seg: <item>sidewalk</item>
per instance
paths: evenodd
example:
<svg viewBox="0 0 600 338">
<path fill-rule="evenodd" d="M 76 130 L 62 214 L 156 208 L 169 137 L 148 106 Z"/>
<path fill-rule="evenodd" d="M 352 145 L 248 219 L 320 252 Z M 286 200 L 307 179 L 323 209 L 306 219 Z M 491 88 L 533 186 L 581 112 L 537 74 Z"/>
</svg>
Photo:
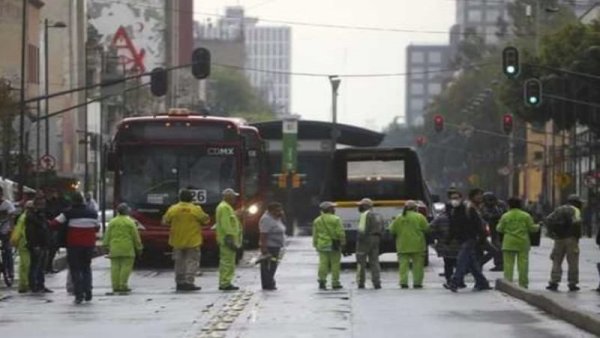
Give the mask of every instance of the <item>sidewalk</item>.
<svg viewBox="0 0 600 338">
<path fill-rule="evenodd" d="M 545 290 L 549 279 L 551 267 L 550 255 L 553 243 L 549 238 L 543 238 L 541 246 L 532 248 L 530 256 L 530 282 L 529 291 L 503 281 L 497 283 L 496 288 L 512 296 L 523 300 L 537 307 L 596 335 L 600 335 L 600 294 L 593 290 L 598 287 L 600 278 L 596 266 L 600 259 L 600 250 L 593 239 L 583 238 L 580 243 L 580 282 L 581 292 L 567 292 L 567 271 L 566 260 L 563 265 L 563 279 L 558 293 Z"/>
</svg>

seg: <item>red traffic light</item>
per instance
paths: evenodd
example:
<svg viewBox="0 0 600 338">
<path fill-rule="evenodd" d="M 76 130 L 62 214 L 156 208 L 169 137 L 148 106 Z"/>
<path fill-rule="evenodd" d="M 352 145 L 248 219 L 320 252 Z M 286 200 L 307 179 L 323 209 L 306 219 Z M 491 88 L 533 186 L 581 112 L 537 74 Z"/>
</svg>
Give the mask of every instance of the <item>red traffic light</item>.
<svg viewBox="0 0 600 338">
<path fill-rule="evenodd" d="M 510 134 L 512 132 L 513 128 L 513 124 L 514 124 L 513 120 L 513 116 L 510 114 L 505 114 L 503 117 L 503 129 L 506 134 Z"/>
<path fill-rule="evenodd" d="M 442 132 L 444 128 L 444 117 L 438 114 L 434 116 L 434 128 L 437 133 Z"/>
<path fill-rule="evenodd" d="M 421 147 L 425 145 L 427 141 L 425 137 L 426 136 L 418 136 L 416 139 L 416 143 L 418 147 Z"/>
</svg>

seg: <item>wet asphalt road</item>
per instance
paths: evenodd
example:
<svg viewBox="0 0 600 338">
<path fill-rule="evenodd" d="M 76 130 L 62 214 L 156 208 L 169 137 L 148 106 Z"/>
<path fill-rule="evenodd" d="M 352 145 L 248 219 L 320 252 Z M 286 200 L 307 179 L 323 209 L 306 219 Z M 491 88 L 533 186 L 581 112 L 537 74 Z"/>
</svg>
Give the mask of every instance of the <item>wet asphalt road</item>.
<svg viewBox="0 0 600 338">
<path fill-rule="evenodd" d="M 145 269 L 136 271 L 131 282 L 134 292 L 127 296 L 106 296 L 110 286 L 108 260 L 100 257 L 94 261 L 94 301 L 76 307 L 64 289 L 65 272 L 49 277 L 47 284 L 57 292 L 50 295 L 20 295 L 0 287 L 0 292 L 10 297 L 0 302 L 0 337 L 208 337 L 423 337 L 588 337 L 588 335 L 574 327 L 496 291 L 479 293 L 466 290 L 454 295 L 441 287 L 441 279 L 437 275 L 443 263 L 432 255 L 431 267 L 427 268 L 424 290 L 400 290 L 397 285 L 398 279 L 394 255 L 384 255 L 383 290 L 356 290 L 352 265 L 347 263 L 341 279 L 346 288 L 342 291 L 318 291 L 316 280 L 317 258 L 310 245 L 310 238 L 292 238 L 277 277 L 279 290 L 274 292 L 260 292 L 258 268 L 245 261 L 238 270 L 237 282 L 244 291 L 225 293 L 217 291 L 217 274 L 214 268 L 205 269 L 197 283 L 203 287 L 201 292 L 190 294 L 175 293 L 172 270 L 166 269 Z M 493 279 L 501 275 L 488 273 L 488 278 Z M 247 255 L 247 259 L 256 256 L 255 252 Z"/>
</svg>

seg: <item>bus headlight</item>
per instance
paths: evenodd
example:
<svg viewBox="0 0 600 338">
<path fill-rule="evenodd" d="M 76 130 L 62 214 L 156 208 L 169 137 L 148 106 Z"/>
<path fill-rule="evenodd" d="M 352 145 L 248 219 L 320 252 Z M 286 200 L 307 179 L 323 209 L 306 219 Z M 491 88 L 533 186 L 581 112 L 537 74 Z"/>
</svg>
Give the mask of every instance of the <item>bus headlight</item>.
<svg viewBox="0 0 600 338">
<path fill-rule="evenodd" d="M 254 215 L 258 213 L 259 209 L 257 204 L 254 204 L 249 207 L 248 207 L 247 211 L 250 215 Z"/>
</svg>

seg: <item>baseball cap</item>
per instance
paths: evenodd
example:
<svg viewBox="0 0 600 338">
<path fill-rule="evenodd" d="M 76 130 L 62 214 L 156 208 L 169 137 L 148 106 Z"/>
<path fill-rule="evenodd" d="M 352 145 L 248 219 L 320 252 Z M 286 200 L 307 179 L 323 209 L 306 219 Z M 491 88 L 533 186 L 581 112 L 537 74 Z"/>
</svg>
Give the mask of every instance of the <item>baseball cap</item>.
<svg viewBox="0 0 600 338">
<path fill-rule="evenodd" d="M 412 200 L 407 200 L 405 204 L 405 208 L 410 209 L 416 209 L 418 207 L 418 203 L 416 201 Z"/>
<path fill-rule="evenodd" d="M 228 188 L 222 191 L 222 195 L 228 195 L 239 196 L 239 192 L 238 194 L 234 189 L 230 188 Z"/>
<path fill-rule="evenodd" d="M 321 203 L 320 203 L 319 207 L 321 208 L 319 209 L 327 209 L 338 206 L 336 205 L 338 204 L 329 201 L 325 201 Z"/>
<path fill-rule="evenodd" d="M 362 206 L 360 205 L 373 206 L 374 204 L 374 202 L 369 198 L 363 198 L 362 200 L 357 203 L 357 205 Z"/>
</svg>

